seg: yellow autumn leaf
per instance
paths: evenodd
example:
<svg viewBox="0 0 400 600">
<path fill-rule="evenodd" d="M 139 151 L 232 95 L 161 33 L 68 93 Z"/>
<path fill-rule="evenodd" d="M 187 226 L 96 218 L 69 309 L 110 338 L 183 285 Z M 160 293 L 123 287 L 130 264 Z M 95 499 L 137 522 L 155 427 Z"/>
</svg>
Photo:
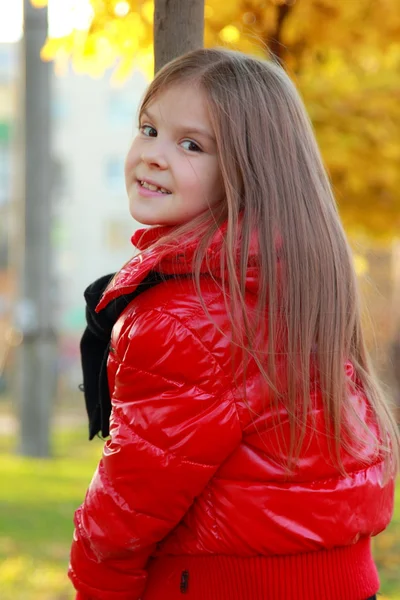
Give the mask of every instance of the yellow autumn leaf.
<svg viewBox="0 0 400 600">
<path fill-rule="evenodd" d="M 69 46 L 68 42 L 72 37 L 72 35 L 64 38 L 48 38 L 45 43 L 41 50 L 41 60 L 46 61 L 54 60 L 58 55 L 59 51 Z"/>
<path fill-rule="evenodd" d="M 43 8 L 47 6 L 48 4 L 48 0 L 30 0 L 31 4 L 36 8 Z"/>
<path fill-rule="evenodd" d="M 140 10 L 141 14 L 143 17 L 145 21 L 152 25 L 154 20 L 154 4 L 152 0 L 149 0 L 145 1 Z"/>
<path fill-rule="evenodd" d="M 238 28 L 232 25 L 229 25 L 225 27 L 220 31 L 219 36 L 223 42 L 227 43 L 228 44 L 233 44 L 237 43 L 240 39 L 240 32 Z"/>
</svg>

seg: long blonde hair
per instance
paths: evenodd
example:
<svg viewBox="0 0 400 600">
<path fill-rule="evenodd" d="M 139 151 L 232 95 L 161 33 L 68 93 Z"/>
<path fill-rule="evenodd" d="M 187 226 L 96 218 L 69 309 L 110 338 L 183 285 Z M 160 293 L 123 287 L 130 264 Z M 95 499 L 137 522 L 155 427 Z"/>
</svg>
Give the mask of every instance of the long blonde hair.
<svg viewBox="0 0 400 600">
<path fill-rule="evenodd" d="M 355 419 L 364 434 L 376 447 L 375 460 L 379 453 L 386 462 L 386 474 L 397 470 L 399 441 L 398 431 L 370 362 L 362 331 L 357 282 L 350 249 L 338 213 L 335 201 L 307 113 L 293 83 L 283 69 L 273 61 L 264 61 L 236 52 L 219 49 L 201 49 L 189 53 L 169 63 L 158 73 L 146 92 L 140 111 L 144 110 L 166 87 L 184 82 L 200 85 L 206 94 L 216 140 L 226 199 L 212 216 L 207 212 L 191 222 L 177 228 L 173 236 L 192 235 L 201 240 L 194 258 L 193 273 L 200 294 L 200 268 L 210 241 L 223 222 L 228 225 L 221 252 L 221 265 L 225 265 L 227 285 L 222 285 L 232 324 L 235 341 L 244 351 L 244 362 L 253 359 L 270 389 L 274 390 L 277 409 L 283 401 L 290 424 L 290 456 L 295 459 L 300 453 L 312 411 L 312 363 L 317 364 L 318 380 L 322 395 L 327 434 L 339 469 L 343 471 L 341 450 L 356 456 L 361 447 L 349 424 Z M 245 284 L 251 238 L 255 233 L 259 244 L 259 293 L 255 320 L 249 317 L 245 300 Z M 378 433 L 370 431 L 351 401 L 351 392 L 364 390 L 376 419 Z M 283 395 L 277 383 L 276 366 L 277 340 L 283 338 L 287 361 L 287 387 Z M 350 385 L 344 366 L 348 359 L 354 366 L 357 376 Z M 278 273 L 277 240 L 279 240 L 282 272 Z M 239 247 L 240 273 L 237 273 L 237 251 Z M 237 327 L 239 311 L 243 327 Z M 160 241 L 173 243 L 172 237 Z"/>
</svg>

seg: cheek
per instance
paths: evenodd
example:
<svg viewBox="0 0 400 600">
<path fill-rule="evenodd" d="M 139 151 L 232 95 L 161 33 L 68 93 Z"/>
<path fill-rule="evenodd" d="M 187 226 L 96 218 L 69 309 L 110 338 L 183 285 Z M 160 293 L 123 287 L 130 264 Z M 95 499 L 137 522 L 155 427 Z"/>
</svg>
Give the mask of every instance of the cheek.
<svg viewBox="0 0 400 600">
<path fill-rule="evenodd" d="M 220 185 L 220 173 L 219 171 L 212 162 L 205 161 L 202 165 L 190 164 L 185 166 L 179 170 L 181 179 L 184 183 L 186 188 L 190 188 L 192 191 L 207 195 L 215 189 L 217 184 Z"/>
</svg>

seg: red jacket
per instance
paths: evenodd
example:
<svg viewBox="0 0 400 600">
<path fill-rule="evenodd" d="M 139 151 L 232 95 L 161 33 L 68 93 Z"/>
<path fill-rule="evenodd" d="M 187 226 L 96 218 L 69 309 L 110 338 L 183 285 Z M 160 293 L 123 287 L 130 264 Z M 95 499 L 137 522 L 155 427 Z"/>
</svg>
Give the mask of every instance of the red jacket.
<svg viewBox="0 0 400 600">
<path fill-rule="evenodd" d="M 282 457 L 282 444 L 277 443 L 271 406 L 260 401 L 257 370 L 249 366 L 245 403 L 235 387 L 228 336 L 229 324 L 219 283 L 204 275 L 204 297 L 214 324 L 204 312 L 189 274 L 194 247 L 187 244 L 181 253 L 168 254 L 161 261 L 157 252 L 150 250 L 126 264 L 100 302 L 97 311 L 105 307 L 114 297 L 134 291 L 150 270 L 182 274 L 142 293 L 125 309 L 114 327 L 108 366 L 109 387 L 112 400 L 111 434 L 82 506 L 77 510 L 69 574 L 81 600 L 179 600 L 185 593 L 190 600 L 335 600 L 364 600 L 378 591 L 379 583 L 370 550 L 370 538 L 386 527 L 392 515 L 394 481 L 382 485 L 382 459 L 367 450 L 363 464 L 344 454 L 343 461 L 349 476 L 343 478 L 326 458 L 328 454 L 318 392 L 314 402 L 317 431 L 305 441 L 296 474 L 288 479 L 277 459 Z M 248 269 L 247 300 L 250 309 L 256 304 L 258 275 L 256 266 Z M 366 398 L 361 394 L 353 398 L 369 427 L 375 428 Z M 218 281 L 219 257 L 214 244 L 209 249 L 209 262 Z M 142 248 L 148 247 L 159 232 L 150 228 L 142 239 Z M 346 364 L 348 377 L 354 377 L 352 364 Z M 288 424 L 283 420 L 283 432 L 288 435 Z"/>
</svg>

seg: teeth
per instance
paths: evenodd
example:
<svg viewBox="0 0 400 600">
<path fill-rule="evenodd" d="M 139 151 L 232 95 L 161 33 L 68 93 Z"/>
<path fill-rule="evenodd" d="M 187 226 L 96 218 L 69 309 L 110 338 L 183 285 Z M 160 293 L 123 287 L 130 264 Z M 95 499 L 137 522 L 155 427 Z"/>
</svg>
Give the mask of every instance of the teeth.
<svg viewBox="0 0 400 600">
<path fill-rule="evenodd" d="M 142 181 L 140 182 L 141 186 L 152 191 L 158 191 L 164 194 L 170 194 L 170 192 L 164 188 L 156 186 L 152 184 L 148 183 L 144 181 Z"/>
<path fill-rule="evenodd" d="M 150 190 L 155 191 L 157 191 L 158 187 L 154 185 L 144 182 L 143 187 L 145 187 Z"/>
</svg>

